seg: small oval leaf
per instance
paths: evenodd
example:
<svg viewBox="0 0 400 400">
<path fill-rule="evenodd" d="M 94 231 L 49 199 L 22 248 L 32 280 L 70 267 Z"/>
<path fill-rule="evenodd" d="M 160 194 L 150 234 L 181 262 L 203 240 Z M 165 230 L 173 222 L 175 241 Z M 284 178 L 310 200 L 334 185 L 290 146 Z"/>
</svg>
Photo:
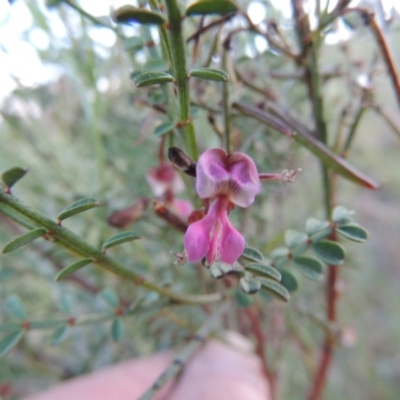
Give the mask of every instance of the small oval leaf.
<svg viewBox="0 0 400 400">
<path fill-rule="evenodd" d="M 85 198 L 75 202 L 61 211 L 57 217 L 58 220 L 61 221 L 72 216 L 90 209 L 98 206 L 99 204 L 98 200 L 94 198 Z"/>
<path fill-rule="evenodd" d="M 254 273 L 252 274 L 260 275 L 279 281 L 281 280 L 281 275 L 279 271 L 277 269 L 265 264 L 256 263 L 253 263 L 249 264 L 245 267 L 248 271 Z"/>
<path fill-rule="evenodd" d="M 128 24 L 134 23 L 154 25 L 161 25 L 166 22 L 164 18 L 161 14 L 146 9 L 135 7 L 130 5 L 126 5 L 115 10 L 112 14 L 112 18 L 114 22 Z"/>
<path fill-rule="evenodd" d="M 11 333 L 6 336 L 1 340 L 0 341 L 0 358 L 3 356 L 15 346 L 22 338 L 25 332 L 26 331 L 22 330 L 22 329 Z"/>
<path fill-rule="evenodd" d="M 257 262 L 263 262 L 264 258 L 262 254 L 259 250 L 249 247 L 245 247 L 245 248 L 240 258 L 244 259 L 248 261 Z"/>
<path fill-rule="evenodd" d="M 314 258 L 308 257 L 296 257 L 293 261 L 295 266 L 298 268 L 303 275 L 312 280 L 319 280 L 323 277 L 324 266 L 320 261 Z"/>
<path fill-rule="evenodd" d="M 187 9 L 185 14 L 188 16 L 193 15 L 204 15 L 215 14 L 222 15 L 238 11 L 238 6 L 234 2 L 230 0 L 217 0 L 219 1 L 211 0 L 199 0 L 189 5 Z"/>
<path fill-rule="evenodd" d="M 318 258 L 319 258 L 324 262 L 330 265 L 342 265 L 345 257 L 345 252 L 342 246 L 335 242 L 327 240 L 322 240 L 313 244 L 311 248 Z"/>
<path fill-rule="evenodd" d="M 29 170 L 18 167 L 14 167 L 2 173 L 1 178 L 1 180 L 8 189 L 9 189 L 18 181 L 28 172 L 28 171 Z"/>
<path fill-rule="evenodd" d="M 309 236 L 310 236 L 326 228 L 330 225 L 328 221 L 322 221 L 315 218 L 308 218 L 306 222 L 306 231 Z"/>
<path fill-rule="evenodd" d="M 189 77 L 194 77 L 209 80 L 220 82 L 227 82 L 229 79 L 229 75 L 225 71 L 217 69 L 209 68 L 197 68 L 199 69 L 194 69 L 189 72 Z"/>
<path fill-rule="evenodd" d="M 245 293 L 244 292 L 243 290 L 236 289 L 234 297 L 239 308 L 245 308 L 251 305 L 253 301 L 253 298 Z"/>
<path fill-rule="evenodd" d="M 23 320 L 26 318 L 25 312 L 22 304 L 19 297 L 15 295 L 10 295 L 4 302 L 3 307 L 6 313 L 11 317 Z"/>
<path fill-rule="evenodd" d="M 100 294 L 101 298 L 112 308 L 114 309 L 118 307 L 119 305 L 119 300 L 117 295 L 114 290 L 113 290 L 109 288 L 105 288 Z"/>
<path fill-rule="evenodd" d="M 288 260 L 288 257 L 290 252 L 288 248 L 284 247 L 280 247 L 275 249 L 271 252 L 271 256 L 275 263 L 281 260 Z"/>
<path fill-rule="evenodd" d="M 336 229 L 339 234 L 344 237 L 351 240 L 358 242 L 364 242 L 367 240 L 368 236 L 368 232 L 362 227 L 357 224 L 345 224 L 340 226 Z"/>
<path fill-rule="evenodd" d="M 38 238 L 43 236 L 47 231 L 45 228 L 36 228 L 32 230 L 31 230 L 6 244 L 2 251 L 3 254 L 13 251 L 29 243 Z"/>
<path fill-rule="evenodd" d="M 261 283 L 258 279 L 254 279 L 250 277 L 246 276 L 240 278 L 240 286 L 243 291 L 248 294 L 253 294 L 257 293 L 260 289 L 261 287 Z"/>
<path fill-rule="evenodd" d="M 123 243 L 133 241 L 141 238 L 140 234 L 138 232 L 134 231 L 130 231 L 128 232 L 123 232 L 116 235 L 105 241 L 102 247 L 103 250 L 120 244 Z"/>
<path fill-rule="evenodd" d="M 296 277 L 288 271 L 284 269 L 280 269 L 279 271 L 280 271 L 282 277 L 280 283 L 282 285 L 290 292 L 292 292 L 296 291 L 298 287 L 298 283 Z"/>
<path fill-rule="evenodd" d="M 284 286 L 277 282 L 276 281 L 265 278 L 257 278 L 260 282 L 262 286 L 262 290 L 264 290 L 269 294 L 274 297 L 280 300 L 285 302 L 289 301 L 290 297 L 290 295 L 288 291 Z"/>
<path fill-rule="evenodd" d="M 58 272 L 58 273 L 55 278 L 55 281 L 59 281 L 65 278 L 76 271 L 93 262 L 93 258 L 86 258 L 77 261 Z"/>
<path fill-rule="evenodd" d="M 292 230 L 287 230 L 285 233 L 285 242 L 289 249 L 292 249 L 298 246 L 298 245 L 306 243 L 308 239 L 308 237 L 306 234 Z"/>
<path fill-rule="evenodd" d="M 126 51 L 132 51 L 143 48 L 145 45 L 143 38 L 139 37 L 132 37 L 125 39 L 123 42 L 123 46 Z"/>
<path fill-rule="evenodd" d="M 152 85 L 169 83 L 174 81 L 174 77 L 169 74 L 162 72 L 143 72 L 141 73 L 135 77 L 135 84 L 138 88 Z"/>
<path fill-rule="evenodd" d="M 122 319 L 120 318 L 115 318 L 112 323 L 111 328 L 111 335 L 113 339 L 115 342 L 119 342 L 121 340 L 123 333 L 123 326 Z"/>
<path fill-rule="evenodd" d="M 68 325 L 62 325 L 53 331 L 50 338 L 50 342 L 52 346 L 57 346 L 63 342 L 67 337 L 69 332 Z"/>
<path fill-rule="evenodd" d="M 336 223 L 344 224 L 347 223 L 352 222 L 352 217 L 354 213 L 355 212 L 349 210 L 343 206 L 337 206 L 333 209 L 332 214 L 332 220 Z"/>
<path fill-rule="evenodd" d="M 157 136 L 161 136 L 170 132 L 174 129 L 176 123 L 169 121 L 167 122 L 162 123 L 155 128 L 154 134 Z"/>
</svg>

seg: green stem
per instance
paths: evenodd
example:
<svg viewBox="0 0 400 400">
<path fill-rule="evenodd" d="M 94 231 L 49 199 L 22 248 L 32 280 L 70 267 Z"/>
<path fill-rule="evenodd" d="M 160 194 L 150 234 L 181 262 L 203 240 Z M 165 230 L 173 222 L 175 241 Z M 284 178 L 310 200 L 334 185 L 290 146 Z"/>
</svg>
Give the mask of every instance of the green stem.
<svg viewBox="0 0 400 400">
<path fill-rule="evenodd" d="M 356 130 L 358 126 L 362 116 L 366 110 L 367 108 L 363 106 L 361 106 L 358 110 L 356 114 L 355 118 L 351 126 L 345 143 L 341 152 L 341 155 L 346 158 L 348 152 L 355 136 Z"/>
<path fill-rule="evenodd" d="M 190 117 L 190 97 L 188 75 L 186 65 L 186 59 L 185 44 L 182 30 L 181 15 L 176 0 L 166 0 L 166 5 L 169 24 L 169 34 L 172 58 L 172 68 L 175 76 L 180 113 L 180 117 L 188 142 L 188 148 L 190 157 L 196 161 L 198 158 L 198 151 L 193 123 Z"/>
<path fill-rule="evenodd" d="M 222 300 L 222 294 L 218 293 L 203 295 L 190 295 L 180 294 L 146 280 L 138 273 L 125 267 L 122 263 L 113 259 L 87 243 L 81 238 L 68 229 L 59 225 L 39 212 L 25 205 L 12 195 L 7 194 L 4 190 L 0 189 L 0 203 L 4 203 L 14 210 L 28 218 L 38 225 L 47 229 L 54 239 L 58 240 L 63 246 L 84 257 L 89 257 L 95 260 L 93 264 L 111 272 L 121 277 L 131 281 L 170 299 L 178 303 L 197 304 L 205 304 Z"/>
<path fill-rule="evenodd" d="M 229 89 L 228 82 L 222 82 L 222 100 L 223 106 L 222 111 L 223 109 L 224 132 L 224 142 L 225 148 L 227 153 L 230 154 L 231 151 L 230 134 L 231 127 L 230 126 L 229 100 Z M 222 69 L 227 71 L 227 65 L 228 49 L 223 48 L 222 61 Z"/>
</svg>

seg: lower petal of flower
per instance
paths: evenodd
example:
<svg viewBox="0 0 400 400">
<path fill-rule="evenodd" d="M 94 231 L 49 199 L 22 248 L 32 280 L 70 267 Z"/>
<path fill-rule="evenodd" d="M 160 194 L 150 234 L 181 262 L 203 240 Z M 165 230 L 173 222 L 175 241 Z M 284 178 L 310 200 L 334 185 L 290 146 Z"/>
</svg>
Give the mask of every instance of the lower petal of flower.
<svg viewBox="0 0 400 400">
<path fill-rule="evenodd" d="M 219 243 L 219 259 L 223 262 L 229 264 L 233 264 L 240 257 L 244 250 L 245 246 L 245 240 L 241 233 L 235 229 L 228 219 L 227 215 L 225 215 L 224 219 L 221 220 L 220 245 Z"/>
</svg>

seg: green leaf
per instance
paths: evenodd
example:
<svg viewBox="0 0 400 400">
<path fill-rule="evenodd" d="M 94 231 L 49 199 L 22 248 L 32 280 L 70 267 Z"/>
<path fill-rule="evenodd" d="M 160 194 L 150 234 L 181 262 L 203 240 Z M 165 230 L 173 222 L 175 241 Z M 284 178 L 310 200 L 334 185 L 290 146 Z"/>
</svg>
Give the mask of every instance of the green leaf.
<svg viewBox="0 0 400 400">
<path fill-rule="evenodd" d="M 65 278 L 76 271 L 93 262 L 93 258 L 86 258 L 77 261 L 58 272 L 58 273 L 55 278 L 55 281 L 59 281 Z"/>
<path fill-rule="evenodd" d="M 251 305 L 253 301 L 252 297 L 243 292 L 243 290 L 238 290 L 240 289 L 236 290 L 234 296 L 237 304 L 239 308 L 245 308 Z"/>
<path fill-rule="evenodd" d="M 25 311 L 19 297 L 16 295 L 10 295 L 4 302 L 3 307 L 6 313 L 11 317 L 23 320 L 26 318 Z"/>
<path fill-rule="evenodd" d="M 345 257 L 345 252 L 342 246 L 335 242 L 327 240 L 322 240 L 313 244 L 311 247 L 314 253 L 324 262 L 330 265 L 342 265 Z"/>
<path fill-rule="evenodd" d="M 238 11 L 238 6 L 234 2 L 230 0 L 217 0 L 219 1 L 211 0 L 198 0 L 188 6 L 185 13 L 187 16 L 196 15 L 204 15 L 215 14 L 222 15 Z"/>
<path fill-rule="evenodd" d="M 258 279 L 249 277 L 250 276 L 240 277 L 240 286 L 243 291 L 248 294 L 253 294 L 257 293 L 260 289 L 261 287 L 261 283 Z"/>
<path fill-rule="evenodd" d="M 338 206 L 333 209 L 332 214 L 332 220 L 336 223 L 341 224 L 345 224 L 353 221 L 352 215 L 355 213 L 354 212 L 349 210 L 346 208 L 342 206 Z"/>
<path fill-rule="evenodd" d="M 314 258 L 308 257 L 296 257 L 293 261 L 295 266 L 308 278 L 312 280 L 319 280 L 323 277 L 324 266 L 320 261 Z"/>
<path fill-rule="evenodd" d="M 140 49 L 145 45 L 145 43 L 141 37 L 132 37 L 128 38 L 123 41 L 123 46 L 126 51 L 130 51 Z"/>
<path fill-rule="evenodd" d="M 140 234 L 138 232 L 134 231 L 129 231 L 127 232 L 123 232 L 116 235 L 107 240 L 103 243 L 102 248 L 103 250 L 123 243 L 133 241 L 141 238 Z"/>
<path fill-rule="evenodd" d="M 241 256 L 239 257 L 248 261 L 257 262 L 263 262 L 264 258 L 262 254 L 259 250 L 249 247 L 245 247 L 245 248 Z"/>
<path fill-rule="evenodd" d="M 58 307 L 62 312 L 67 314 L 71 314 L 73 309 L 73 305 L 71 295 L 63 292 L 58 303 Z"/>
<path fill-rule="evenodd" d="M 112 308 L 114 309 L 118 307 L 119 307 L 119 300 L 117 295 L 114 290 L 113 290 L 109 288 L 105 288 L 100 294 L 101 298 Z"/>
<path fill-rule="evenodd" d="M 194 69 L 189 72 L 189 77 L 194 77 L 209 80 L 220 82 L 226 82 L 229 80 L 229 76 L 225 71 L 217 69 L 209 68 L 197 68 L 199 69 Z"/>
<path fill-rule="evenodd" d="M 115 10 L 112 14 L 112 18 L 115 22 L 120 23 L 129 24 L 134 23 L 154 25 L 161 25 L 166 22 L 164 18 L 161 14 L 146 9 L 135 7 L 130 5 L 126 5 Z"/>
<path fill-rule="evenodd" d="M 111 335 L 112 337 L 115 342 L 119 342 L 121 340 L 123 333 L 123 323 L 121 318 L 115 318 L 112 323 L 111 328 Z"/>
<path fill-rule="evenodd" d="M 322 221 L 315 218 L 308 218 L 306 222 L 306 231 L 309 236 L 310 236 L 324 229 L 329 227 L 329 225 L 330 225 L 328 221 Z"/>
<path fill-rule="evenodd" d="M 366 241 L 368 237 L 368 232 L 362 227 L 357 224 L 345 224 L 340 226 L 336 229 L 339 234 L 344 237 L 351 240 L 362 243 Z"/>
<path fill-rule="evenodd" d="M 28 171 L 27 169 L 23 169 L 19 167 L 14 167 L 2 173 L 1 178 L 1 180 L 8 189 L 9 189 L 27 173 Z"/>
<path fill-rule="evenodd" d="M 285 242 L 289 249 L 292 249 L 298 246 L 298 245 L 307 243 L 308 237 L 306 234 L 292 230 L 287 230 L 285 233 Z"/>
<path fill-rule="evenodd" d="M 170 74 L 162 72 L 143 72 L 141 73 L 135 77 L 135 84 L 138 88 L 143 87 L 159 84 L 163 84 L 174 81 L 174 78 Z"/>
<path fill-rule="evenodd" d="M 279 270 L 282 276 L 280 283 L 282 285 L 290 292 L 292 292 L 296 291 L 298 287 L 298 283 L 296 277 L 288 271 L 284 269 Z"/>
<path fill-rule="evenodd" d="M 272 280 L 265 278 L 257 278 L 260 282 L 262 286 L 262 290 L 264 290 L 269 294 L 274 297 L 280 300 L 285 302 L 289 301 L 290 297 L 290 295 L 287 289 L 281 284 L 273 280 Z"/>
<path fill-rule="evenodd" d="M 209 268 L 211 276 L 215 279 L 219 279 L 223 277 L 225 275 L 224 271 L 221 270 L 219 263 L 213 263 Z"/>
<path fill-rule="evenodd" d="M 143 70 L 150 72 L 164 72 L 169 70 L 170 68 L 166 62 L 162 59 L 151 59 L 143 65 Z"/>
<path fill-rule="evenodd" d="M 266 264 L 255 263 L 251 263 L 246 266 L 245 269 L 252 273 L 257 275 L 261 275 L 275 280 L 280 281 L 281 279 L 281 275 L 277 269 L 270 266 Z"/>
<path fill-rule="evenodd" d="M 271 256 L 274 261 L 275 262 L 276 262 L 283 259 L 286 260 L 288 260 L 288 256 L 290 252 L 288 248 L 284 247 L 280 247 L 275 249 L 271 252 Z"/>
<path fill-rule="evenodd" d="M 94 198 L 85 198 L 75 202 L 61 211 L 57 217 L 58 220 L 61 221 L 72 216 L 93 208 L 98 206 L 99 204 L 98 200 Z"/>
<path fill-rule="evenodd" d="M 2 251 L 3 254 L 13 251 L 29 243 L 38 238 L 43 236 L 47 231 L 45 228 L 36 228 L 32 230 L 31 230 L 6 244 Z"/>
<path fill-rule="evenodd" d="M 154 134 L 157 136 L 161 136 L 170 132 L 174 129 L 176 123 L 169 121 L 167 122 L 162 123 L 155 128 Z"/>
<path fill-rule="evenodd" d="M 25 332 L 26 331 L 22 330 L 22 329 L 11 333 L 6 336 L 1 340 L 0 341 L 0 358 L 3 356 L 15 346 L 22 338 Z"/>
<path fill-rule="evenodd" d="M 68 325 L 62 325 L 54 330 L 51 335 L 50 338 L 50 342 L 52 346 L 57 346 L 63 342 L 67 337 L 69 332 Z"/>
</svg>

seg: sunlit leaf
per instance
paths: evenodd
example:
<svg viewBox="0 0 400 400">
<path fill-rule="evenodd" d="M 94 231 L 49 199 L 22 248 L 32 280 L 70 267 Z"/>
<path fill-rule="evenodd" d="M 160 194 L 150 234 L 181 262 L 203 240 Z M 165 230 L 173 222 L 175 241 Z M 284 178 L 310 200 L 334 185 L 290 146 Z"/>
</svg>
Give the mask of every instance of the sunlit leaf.
<svg viewBox="0 0 400 400">
<path fill-rule="evenodd" d="M 305 244 L 307 242 L 308 238 L 306 234 L 292 230 L 287 230 L 285 233 L 285 242 L 289 249 L 292 249 L 296 247 L 301 244 Z"/>
</svg>

